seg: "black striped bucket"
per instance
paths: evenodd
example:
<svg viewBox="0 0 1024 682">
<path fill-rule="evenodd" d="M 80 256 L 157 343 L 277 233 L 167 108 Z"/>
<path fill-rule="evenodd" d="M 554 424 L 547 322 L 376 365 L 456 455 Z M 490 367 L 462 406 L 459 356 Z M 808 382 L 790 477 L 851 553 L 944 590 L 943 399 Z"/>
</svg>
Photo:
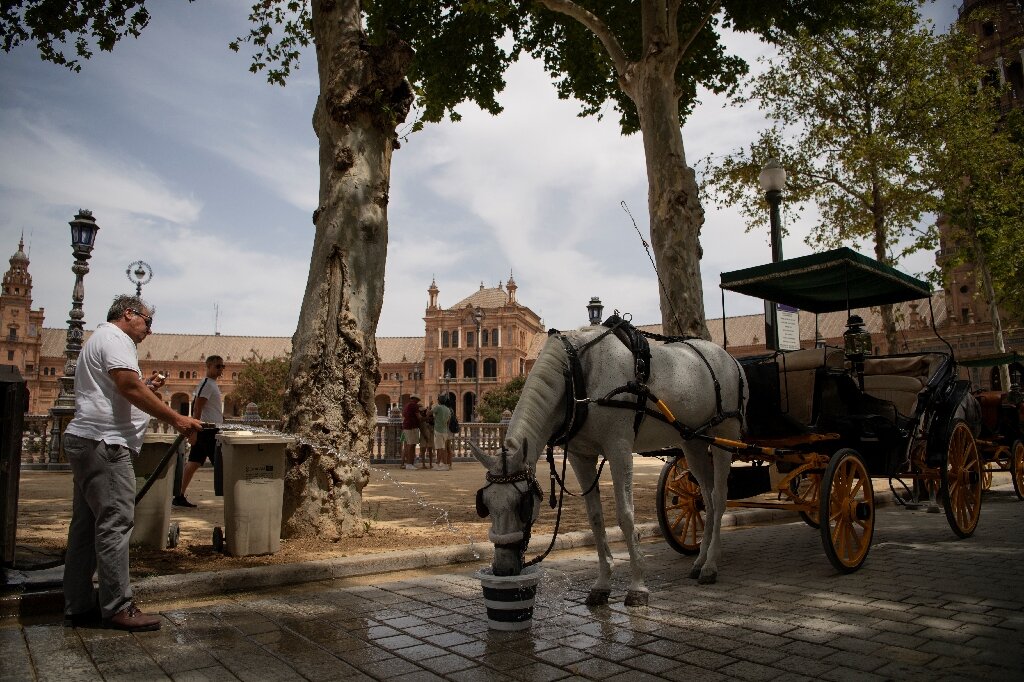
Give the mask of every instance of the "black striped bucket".
<svg viewBox="0 0 1024 682">
<path fill-rule="evenodd" d="M 509 631 L 529 629 L 532 623 L 533 611 L 537 585 L 544 574 L 538 566 L 529 566 L 520 575 L 508 576 L 494 576 L 490 567 L 479 570 L 478 576 L 481 582 L 488 619 L 489 629 Z"/>
</svg>

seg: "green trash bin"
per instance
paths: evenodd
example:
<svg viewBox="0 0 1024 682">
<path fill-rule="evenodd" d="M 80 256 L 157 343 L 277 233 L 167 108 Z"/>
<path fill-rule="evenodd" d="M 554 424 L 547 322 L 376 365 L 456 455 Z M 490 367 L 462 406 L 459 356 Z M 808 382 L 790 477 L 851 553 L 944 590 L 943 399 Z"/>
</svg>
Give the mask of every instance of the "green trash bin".
<svg viewBox="0 0 1024 682">
<path fill-rule="evenodd" d="M 286 460 L 286 447 L 294 441 L 292 437 L 282 434 L 257 433 L 250 431 L 222 431 L 216 435 L 221 448 L 224 496 L 224 528 L 214 528 L 214 549 L 223 550 L 233 556 L 271 554 L 279 550 Z"/>
</svg>

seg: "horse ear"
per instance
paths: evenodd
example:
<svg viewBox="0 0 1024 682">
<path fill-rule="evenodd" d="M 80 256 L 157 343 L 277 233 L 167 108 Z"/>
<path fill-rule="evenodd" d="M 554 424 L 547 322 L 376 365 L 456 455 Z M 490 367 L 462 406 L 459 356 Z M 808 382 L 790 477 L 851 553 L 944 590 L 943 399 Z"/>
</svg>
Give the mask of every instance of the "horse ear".
<svg viewBox="0 0 1024 682">
<path fill-rule="evenodd" d="M 467 441 L 472 453 L 477 460 L 490 471 L 495 471 L 499 463 L 496 457 L 488 454 L 479 448 L 476 444 L 471 441 Z"/>
</svg>

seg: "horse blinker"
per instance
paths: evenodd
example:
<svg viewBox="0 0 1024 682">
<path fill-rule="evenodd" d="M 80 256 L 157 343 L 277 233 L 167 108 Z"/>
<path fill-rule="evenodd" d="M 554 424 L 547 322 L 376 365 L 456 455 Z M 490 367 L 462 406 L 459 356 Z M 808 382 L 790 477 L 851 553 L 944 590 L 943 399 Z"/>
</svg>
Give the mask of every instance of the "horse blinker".
<svg viewBox="0 0 1024 682">
<path fill-rule="evenodd" d="M 483 495 L 484 489 L 482 488 L 476 492 L 476 510 L 479 517 L 484 518 L 488 517 L 490 512 L 484 500 Z"/>
</svg>

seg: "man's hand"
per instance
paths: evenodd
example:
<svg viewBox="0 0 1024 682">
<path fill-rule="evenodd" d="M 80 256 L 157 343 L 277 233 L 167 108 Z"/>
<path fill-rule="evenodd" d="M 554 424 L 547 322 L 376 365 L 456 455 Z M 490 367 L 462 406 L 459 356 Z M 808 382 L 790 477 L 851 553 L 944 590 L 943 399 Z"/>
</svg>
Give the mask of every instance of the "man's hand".
<svg viewBox="0 0 1024 682">
<path fill-rule="evenodd" d="M 146 385 L 134 370 L 119 368 L 110 371 L 110 375 L 121 395 L 137 408 L 171 425 L 194 442 L 195 436 L 202 427 L 202 423 L 196 419 L 176 412 L 167 405 Z"/>
<path fill-rule="evenodd" d="M 174 428 L 187 437 L 190 443 L 194 445 L 196 435 L 203 427 L 203 423 L 196 419 L 186 415 L 178 415 L 172 424 Z"/>
<path fill-rule="evenodd" d="M 159 389 L 164 386 L 166 379 L 160 372 L 154 371 L 151 376 L 145 382 L 146 384 L 154 393 L 159 395 Z"/>
</svg>

